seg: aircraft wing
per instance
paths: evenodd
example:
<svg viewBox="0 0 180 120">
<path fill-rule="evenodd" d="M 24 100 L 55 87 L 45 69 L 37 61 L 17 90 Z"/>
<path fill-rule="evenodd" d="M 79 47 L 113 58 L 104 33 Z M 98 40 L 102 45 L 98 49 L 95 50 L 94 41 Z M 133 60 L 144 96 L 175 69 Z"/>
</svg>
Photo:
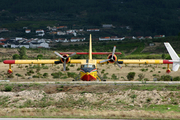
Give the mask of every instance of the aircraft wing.
<svg viewBox="0 0 180 120">
<path fill-rule="evenodd" d="M 112 54 L 112 52 L 92 52 L 92 55 L 107 55 Z M 89 53 L 87 52 L 76 52 L 77 55 L 89 55 Z M 60 54 L 69 54 L 70 55 L 74 53 L 75 52 L 60 52 Z M 119 52 L 115 52 L 116 55 L 121 55 L 123 53 Z"/>
<path fill-rule="evenodd" d="M 135 60 L 131 59 L 133 60 L 125 59 L 118 59 L 117 63 L 118 62 L 120 64 L 172 64 L 174 63 L 168 60 L 159 60 L 157 59 L 158 60 L 151 59 L 153 60 L 145 59 L 138 59 L 140 60 L 134 59 Z M 57 59 L 53 60 L 4 60 L 3 63 L 6 64 L 50 64 L 63 63 Z M 71 59 L 69 62 L 73 64 L 80 64 L 87 63 L 88 59 Z M 92 61 L 96 61 L 97 64 L 100 64 L 100 61 L 104 60 L 102 59 L 96 59 Z M 106 63 L 109 61 L 105 62 Z"/>
<path fill-rule="evenodd" d="M 6 64 L 53 64 L 56 62 L 54 61 L 59 61 L 58 58 L 57 60 L 4 60 L 3 63 Z"/>
<path fill-rule="evenodd" d="M 56 59 L 57 60 L 4 60 L 3 63 L 6 64 L 55 64 L 62 63 L 60 60 Z M 78 64 L 79 63 L 80 64 L 86 60 L 84 59 L 73 59 L 69 61 L 70 63 L 74 64 Z"/>
<path fill-rule="evenodd" d="M 116 61 L 120 64 L 172 64 L 174 63 L 168 60 L 161 60 L 155 59 L 157 60 L 153 59 L 119 59 Z M 104 59 L 96 59 L 97 63 L 100 64 L 100 62 Z M 104 62 L 102 63 L 105 63 L 110 62 L 108 61 Z"/>
<path fill-rule="evenodd" d="M 168 61 L 170 60 L 165 60 L 151 59 L 138 59 L 140 60 L 136 59 L 132 60 L 134 59 L 118 59 L 118 63 L 121 64 L 173 64 L 173 62 Z"/>
</svg>

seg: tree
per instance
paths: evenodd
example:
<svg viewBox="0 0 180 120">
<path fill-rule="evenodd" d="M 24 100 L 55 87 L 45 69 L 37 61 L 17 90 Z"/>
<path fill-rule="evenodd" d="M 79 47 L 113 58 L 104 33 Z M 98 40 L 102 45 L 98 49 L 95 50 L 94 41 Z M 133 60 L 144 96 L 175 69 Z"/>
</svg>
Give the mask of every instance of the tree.
<svg viewBox="0 0 180 120">
<path fill-rule="evenodd" d="M 143 73 L 141 73 L 139 74 L 138 75 L 140 82 L 145 76 Z"/>
<path fill-rule="evenodd" d="M 171 56 L 169 55 L 165 58 L 167 59 L 171 59 Z"/>
<path fill-rule="evenodd" d="M 161 59 L 165 59 L 166 57 L 167 56 L 163 53 L 161 57 L 163 58 Z"/>
<path fill-rule="evenodd" d="M 19 51 L 19 58 L 22 59 L 26 59 L 27 57 L 26 53 L 26 49 L 23 45 L 23 47 L 19 48 L 18 53 Z"/>
<path fill-rule="evenodd" d="M 14 54 L 13 57 L 14 60 L 19 59 L 21 57 L 17 54 Z"/>
<path fill-rule="evenodd" d="M 133 80 L 135 76 L 135 72 L 129 72 L 127 76 L 128 81 L 129 80 Z"/>
</svg>

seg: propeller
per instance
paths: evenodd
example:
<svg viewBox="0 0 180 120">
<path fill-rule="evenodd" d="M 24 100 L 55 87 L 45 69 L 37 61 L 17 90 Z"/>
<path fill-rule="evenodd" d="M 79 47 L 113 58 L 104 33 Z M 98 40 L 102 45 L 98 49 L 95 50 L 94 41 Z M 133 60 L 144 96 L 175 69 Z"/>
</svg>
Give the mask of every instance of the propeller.
<svg viewBox="0 0 180 120">
<path fill-rule="evenodd" d="M 114 61 L 118 66 L 118 67 L 122 68 L 117 61 L 115 61 L 113 57 L 114 57 L 115 52 L 116 48 L 116 46 L 114 46 L 113 51 L 111 57 L 111 58 L 100 61 L 99 63 L 103 63 L 109 61 Z"/>
<path fill-rule="evenodd" d="M 63 71 L 66 71 L 66 60 L 71 57 L 77 54 L 75 53 L 74 53 L 66 57 L 65 55 L 65 57 L 60 54 L 59 53 L 55 51 L 54 53 L 58 56 L 63 59 Z"/>
</svg>

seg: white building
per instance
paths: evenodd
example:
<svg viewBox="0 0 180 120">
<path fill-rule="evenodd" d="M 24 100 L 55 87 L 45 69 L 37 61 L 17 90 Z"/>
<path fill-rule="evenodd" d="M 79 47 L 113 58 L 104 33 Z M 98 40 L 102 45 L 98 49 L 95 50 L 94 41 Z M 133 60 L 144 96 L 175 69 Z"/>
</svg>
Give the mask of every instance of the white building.
<svg viewBox="0 0 180 120">
<path fill-rule="evenodd" d="M 16 41 L 23 40 L 25 39 L 21 37 L 16 37 L 15 39 Z"/>
<path fill-rule="evenodd" d="M 37 36 L 44 36 L 45 35 L 44 30 L 38 29 L 40 30 L 36 30 Z"/>
<path fill-rule="evenodd" d="M 11 44 L 11 48 L 19 48 L 23 47 L 28 48 L 30 47 L 29 43 L 24 43 L 20 44 Z"/>
<path fill-rule="evenodd" d="M 30 29 L 26 29 L 25 32 L 26 33 L 31 33 L 31 30 Z"/>
<path fill-rule="evenodd" d="M 101 30 L 99 29 L 87 29 L 87 31 L 93 32 L 94 30 L 96 32 Z"/>
<path fill-rule="evenodd" d="M 74 36 L 78 35 L 76 33 L 76 30 L 67 30 L 66 33 L 69 34 L 73 34 Z"/>
<path fill-rule="evenodd" d="M 145 39 L 143 36 L 139 36 L 136 38 L 140 40 Z"/>
<path fill-rule="evenodd" d="M 58 42 L 70 42 L 68 40 L 63 38 L 58 38 L 60 39 L 54 41 Z"/>
<path fill-rule="evenodd" d="M 61 31 L 57 31 L 57 35 L 66 35 L 66 32 Z"/>
<path fill-rule="evenodd" d="M 84 38 L 71 38 L 71 40 L 69 41 L 73 42 L 77 42 L 84 41 L 86 39 Z"/>
<path fill-rule="evenodd" d="M 31 49 L 32 48 L 49 48 L 49 44 L 47 43 L 41 43 L 35 42 L 30 42 L 29 44 Z"/>
<path fill-rule="evenodd" d="M 100 41 L 113 40 L 121 40 L 126 39 L 124 37 L 120 38 L 119 39 L 116 35 L 115 37 L 100 37 L 99 39 Z"/>
<path fill-rule="evenodd" d="M 116 37 L 112 37 L 109 39 L 114 40 L 121 40 L 126 39 L 124 37 L 120 38 Z"/>
</svg>

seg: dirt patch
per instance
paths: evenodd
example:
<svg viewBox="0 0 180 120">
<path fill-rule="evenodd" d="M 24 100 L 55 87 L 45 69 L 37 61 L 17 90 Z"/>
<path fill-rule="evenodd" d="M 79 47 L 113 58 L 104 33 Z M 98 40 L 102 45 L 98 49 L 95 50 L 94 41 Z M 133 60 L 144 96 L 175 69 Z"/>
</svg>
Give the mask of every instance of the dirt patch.
<svg viewBox="0 0 180 120">
<path fill-rule="evenodd" d="M 81 117 L 104 118 L 108 117 L 109 118 L 119 117 L 124 118 L 128 117 L 137 118 L 148 118 L 146 117 L 155 118 L 153 117 L 160 118 L 176 118 L 180 117 L 176 110 L 173 110 L 173 106 L 178 107 L 179 103 L 179 97 L 180 91 L 168 91 L 169 88 L 163 91 L 153 90 L 135 90 L 129 89 L 137 85 L 123 85 L 83 85 L 85 84 L 74 85 L 52 84 L 14 84 L 11 92 L 0 91 L 0 98 L 1 102 L 0 107 L 4 109 L 7 112 L 1 112 L 0 116 L 11 116 L 15 115 L 22 116 L 39 116 L 62 116 Z M 170 112 L 163 113 L 158 111 L 158 106 L 164 106 L 163 110 L 169 110 Z M 153 111 L 145 111 L 150 108 L 155 110 Z M 6 84 L 5 86 L 1 85 L 1 88 L 5 88 Z M 142 86 L 136 86 L 139 87 L 144 87 Z M 160 86 L 163 88 L 164 86 Z"/>
</svg>

